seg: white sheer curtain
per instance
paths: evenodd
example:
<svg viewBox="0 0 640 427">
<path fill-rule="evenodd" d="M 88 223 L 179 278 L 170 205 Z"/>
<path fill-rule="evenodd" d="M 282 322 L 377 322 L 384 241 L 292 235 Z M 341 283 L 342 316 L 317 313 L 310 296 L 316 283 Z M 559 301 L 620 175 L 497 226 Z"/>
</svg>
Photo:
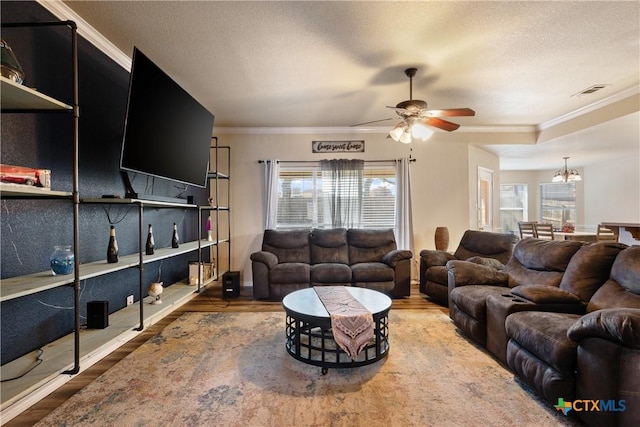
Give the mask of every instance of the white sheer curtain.
<svg viewBox="0 0 640 427">
<path fill-rule="evenodd" d="M 395 232 L 398 249 L 413 250 L 413 236 L 412 213 L 411 199 L 410 178 L 410 172 L 409 167 L 411 159 L 403 158 L 396 162 L 396 173 L 397 187 L 396 195 Z"/>
<path fill-rule="evenodd" d="M 359 228 L 361 223 L 362 190 L 362 186 L 364 166 L 364 161 L 359 159 L 335 159 L 333 160 L 323 160 L 320 162 L 322 174 L 322 182 L 323 198 L 329 210 L 332 228 Z"/>
<path fill-rule="evenodd" d="M 265 164 L 264 170 L 265 178 L 264 180 L 265 184 L 265 229 L 275 229 L 277 222 L 278 185 L 280 169 L 278 159 L 271 159 L 264 162 Z"/>
</svg>

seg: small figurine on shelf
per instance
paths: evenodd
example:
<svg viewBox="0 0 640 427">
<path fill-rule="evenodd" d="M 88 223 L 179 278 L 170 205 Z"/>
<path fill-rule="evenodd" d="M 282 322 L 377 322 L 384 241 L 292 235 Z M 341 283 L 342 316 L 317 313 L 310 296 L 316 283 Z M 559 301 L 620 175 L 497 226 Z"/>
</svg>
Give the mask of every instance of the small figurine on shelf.
<svg viewBox="0 0 640 427">
<path fill-rule="evenodd" d="M 149 304 L 155 305 L 160 304 L 162 304 L 162 301 L 160 296 L 163 292 L 163 282 L 155 282 L 150 284 L 148 291 L 149 295 L 156 298 Z"/>
<path fill-rule="evenodd" d="M 112 224 L 110 227 L 110 235 L 108 244 L 107 255 L 107 263 L 118 263 L 118 244 L 116 238 L 115 228 Z"/>
<path fill-rule="evenodd" d="M 172 248 L 178 248 L 179 246 L 179 239 L 177 227 L 176 223 L 173 223 L 173 231 L 172 240 L 171 244 Z"/>
<path fill-rule="evenodd" d="M 146 255 L 154 255 L 155 245 L 153 234 L 152 226 L 153 225 L 149 224 L 148 229 L 148 233 L 145 250 Z"/>
<path fill-rule="evenodd" d="M 209 216 L 207 220 L 206 226 L 207 236 L 207 241 L 213 241 L 211 226 L 211 216 Z"/>
</svg>

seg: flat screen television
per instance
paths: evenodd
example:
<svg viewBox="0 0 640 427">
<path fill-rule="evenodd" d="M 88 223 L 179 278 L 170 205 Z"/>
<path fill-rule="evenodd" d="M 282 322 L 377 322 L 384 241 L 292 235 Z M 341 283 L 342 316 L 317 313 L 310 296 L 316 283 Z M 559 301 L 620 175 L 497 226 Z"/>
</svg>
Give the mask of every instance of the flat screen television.
<svg viewBox="0 0 640 427">
<path fill-rule="evenodd" d="M 134 47 L 120 164 L 126 186 L 128 182 L 127 171 L 145 174 L 199 187 L 206 187 L 210 150 L 214 119 L 214 115 L 204 107 L 138 49 Z M 127 188 L 129 195 L 133 189 Z"/>
</svg>

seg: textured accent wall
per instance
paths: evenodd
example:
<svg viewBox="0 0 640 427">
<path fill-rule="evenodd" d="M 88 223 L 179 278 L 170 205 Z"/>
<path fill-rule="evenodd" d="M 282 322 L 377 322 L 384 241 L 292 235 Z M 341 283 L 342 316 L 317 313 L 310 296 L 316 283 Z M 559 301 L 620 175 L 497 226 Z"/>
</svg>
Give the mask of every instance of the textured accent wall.
<svg viewBox="0 0 640 427">
<path fill-rule="evenodd" d="M 79 182 L 81 198 L 99 197 L 103 194 L 124 195 L 124 187 L 118 170 L 129 77 L 129 73 L 79 36 L 79 101 L 80 109 Z M 1 200 L 1 248 L 2 278 L 33 273 L 47 270 L 54 245 L 72 244 L 72 205 L 67 201 Z M 72 119 L 70 114 L 2 114 L 0 163 L 52 169 L 52 187 L 57 190 L 72 191 Z M 1 308 L 1 364 L 6 363 L 73 331 L 73 292 L 71 287 L 62 287 L 3 302 Z M 13 49 L 26 74 L 25 84 L 60 100 L 71 103 L 71 56 L 69 30 L 65 28 L 3 29 L 2 36 Z M 80 205 L 80 259 L 75 262 L 83 263 L 106 259 L 110 220 L 115 223 L 120 252 L 124 256 L 138 251 L 138 216 L 136 206 Z M 111 313 L 126 306 L 126 296 L 132 294 L 139 301 L 138 270 L 134 268 L 81 282 L 81 325 L 86 322 L 86 302 L 93 300 L 108 300 Z M 179 233 L 183 241 L 197 239 L 197 211 L 178 209 L 146 209 L 144 216 L 144 224 L 153 223 L 156 247 L 170 247 L 173 222 L 179 224 Z M 197 260 L 196 252 L 145 265 L 143 290 L 152 281 L 161 280 L 167 285 L 185 278 L 188 272 L 188 262 Z M 54 17 L 35 2 L 1 1 L 1 22 L 55 21 Z M 165 180 L 138 175 L 132 178 L 137 191 L 153 188 L 153 194 L 175 197 L 184 187 Z M 185 194 L 194 196 L 196 204 L 207 204 L 208 190 L 190 187 Z"/>
</svg>

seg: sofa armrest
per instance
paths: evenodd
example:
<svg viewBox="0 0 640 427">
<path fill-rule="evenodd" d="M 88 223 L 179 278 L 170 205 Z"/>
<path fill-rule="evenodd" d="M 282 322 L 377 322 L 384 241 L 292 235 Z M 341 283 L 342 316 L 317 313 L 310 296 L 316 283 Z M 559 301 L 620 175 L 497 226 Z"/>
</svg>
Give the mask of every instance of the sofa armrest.
<svg viewBox="0 0 640 427">
<path fill-rule="evenodd" d="M 446 263 L 448 278 L 449 291 L 456 287 L 468 285 L 486 285 L 508 287 L 508 274 L 502 271 L 484 265 L 466 261 L 456 260 L 452 260 Z"/>
<path fill-rule="evenodd" d="M 512 294 L 537 304 L 583 304 L 577 295 L 554 286 L 544 285 L 528 285 L 526 286 L 517 286 L 511 289 L 511 294 Z"/>
<path fill-rule="evenodd" d="M 270 252 L 264 251 L 260 251 L 258 252 L 252 253 L 250 257 L 251 261 L 258 262 L 265 264 L 269 269 L 278 264 L 278 259 L 276 255 Z"/>
<path fill-rule="evenodd" d="M 382 261 L 386 264 L 393 268 L 395 267 L 398 262 L 405 260 L 410 260 L 414 254 L 409 250 L 393 250 L 383 256 Z"/>
<path fill-rule="evenodd" d="M 454 255 L 444 251 L 436 250 L 429 250 L 425 249 L 420 251 L 420 260 L 423 265 L 427 268 L 434 266 L 444 266 L 448 261 L 457 259 Z"/>
<path fill-rule="evenodd" d="M 635 349 L 640 349 L 640 309 L 626 308 L 611 308 L 598 310 L 587 314 L 583 316 L 568 329 L 567 335 L 570 340 L 577 342 L 589 338 L 600 338 Z"/>
</svg>

